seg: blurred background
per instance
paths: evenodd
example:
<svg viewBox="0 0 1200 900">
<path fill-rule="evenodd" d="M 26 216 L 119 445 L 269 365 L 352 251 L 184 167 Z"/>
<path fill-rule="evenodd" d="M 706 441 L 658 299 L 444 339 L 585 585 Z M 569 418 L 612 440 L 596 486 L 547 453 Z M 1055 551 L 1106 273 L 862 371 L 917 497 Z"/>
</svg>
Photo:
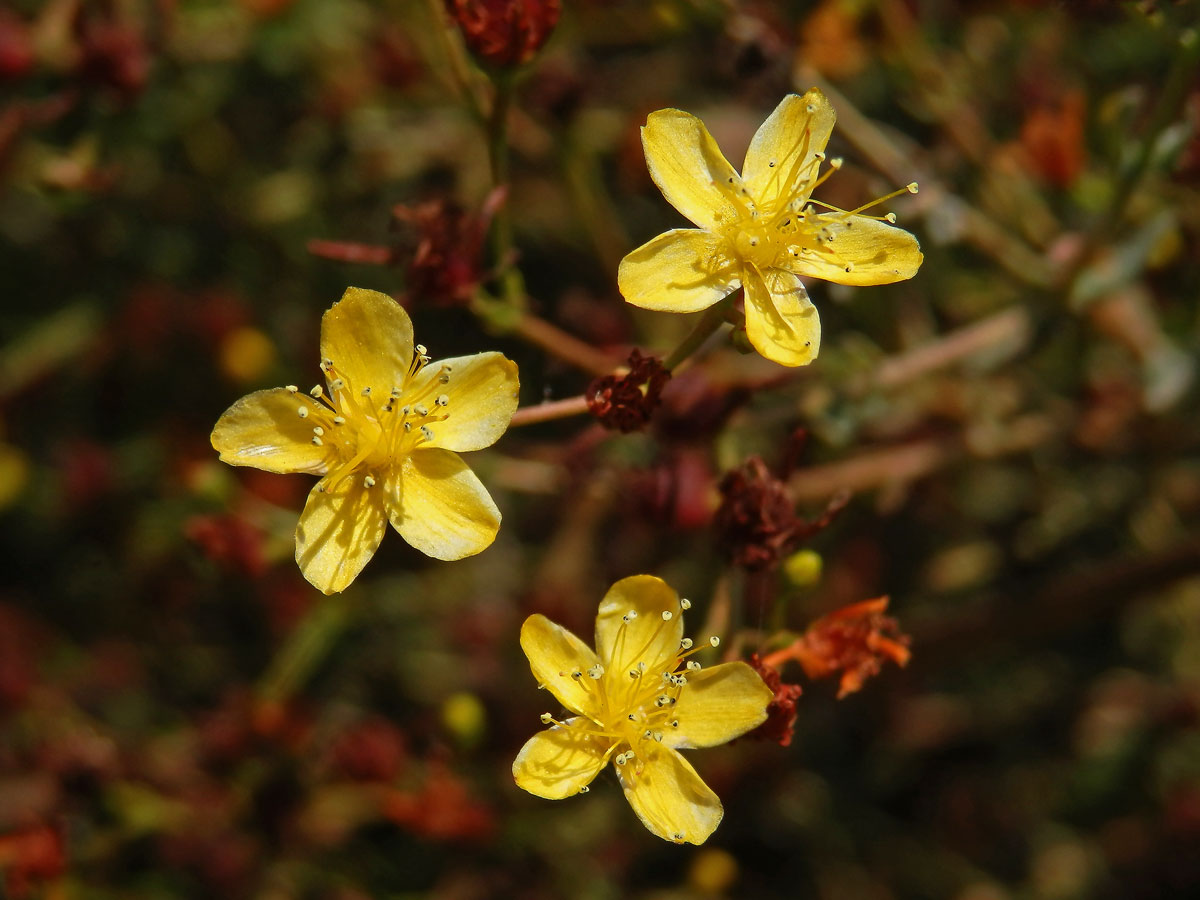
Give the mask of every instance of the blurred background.
<svg viewBox="0 0 1200 900">
<path fill-rule="evenodd" d="M 809 897 L 831 900 L 1180 897 L 1200 895 L 1200 437 L 1195 357 L 1200 338 L 1200 45 L 1196 2 L 564 0 L 559 22 L 538 3 L 480 3 L 525 15 L 520 68 L 498 64 L 511 88 L 507 190 L 496 194 L 485 126 L 496 88 L 468 53 L 462 31 L 436 0 L 11 0 L 0 11 L 0 517 L 0 896 L 12 898 L 434 898 Z M 351 590 L 327 599 L 302 580 L 293 559 L 294 523 L 313 480 L 223 467 L 207 439 L 220 412 L 252 389 L 317 381 L 319 317 L 348 284 L 390 292 L 405 304 L 434 359 L 496 348 L 520 363 L 523 406 L 576 396 L 635 347 L 664 357 L 693 323 L 623 304 L 614 277 L 622 255 L 667 228 L 686 225 L 649 181 L 637 133 L 648 111 L 672 105 L 701 115 L 736 166 L 754 130 L 789 90 L 824 89 L 840 116 L 830 149 L 847 163 L 818 196 L 848 210 L 916 179 L 922 190 L 889 206 L 921 241 L 926 262 L 911 282 L 861 289 L 811 283 L 825 338 L 816 364 L 787 371 L 716 339 L 671 381 L 649 428 L 621 435 L 582 415 L 520 426 L 470 460 L 505 515 L 496 545 L 463 563 L 436 563 L 391 534 Z M 704 847 L 673 847 L 643 830 L 608 771 L 584 798 L 545 802 L 514 788 L 509 766 L 546 707 L 516 642 L 521 620 L 539 610 L 587 637 L 599 598 L 615 579 L 657 573 L 694 602 L 688 633 L 725 635 L 729 655 L 749 655 L 841 606 L 886 594 L 913 654 L 846 698 L 791 666 L 781 676 L 803 686 L 792 744 L 746 739 L 689 758 L 726 804 L 725 821 Z M 747 573 L 715 517 L 722 477 L 756 454 L 787 486 L 787 505 L 814 519 L 844 490 L 847 506 L 780 567 Z"/>
</svg>

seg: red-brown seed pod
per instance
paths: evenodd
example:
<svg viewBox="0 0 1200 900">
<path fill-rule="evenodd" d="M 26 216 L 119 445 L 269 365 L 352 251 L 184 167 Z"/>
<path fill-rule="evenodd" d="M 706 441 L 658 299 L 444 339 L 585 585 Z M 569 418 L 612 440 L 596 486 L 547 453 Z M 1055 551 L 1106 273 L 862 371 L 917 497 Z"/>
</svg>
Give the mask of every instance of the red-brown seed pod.
<svg viewBox="0 0 1200 900">
<path fill-rule="evenodd" d="M 446 8 L 462 34 L 467 47 L 480 63 L 495 68 L 509 68 L 527 63 L 545 43 L 561 15 L 561 0 L 446 0 Z"/>
</svg>

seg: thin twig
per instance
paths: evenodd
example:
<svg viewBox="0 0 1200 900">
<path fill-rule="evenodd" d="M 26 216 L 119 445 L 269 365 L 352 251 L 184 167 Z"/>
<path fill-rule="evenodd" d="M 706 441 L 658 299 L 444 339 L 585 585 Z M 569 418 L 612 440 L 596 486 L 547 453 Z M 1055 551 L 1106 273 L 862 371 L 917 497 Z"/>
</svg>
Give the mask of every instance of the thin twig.
<svg viewBox="0 0 1200 900">
<path fill-rule="evenodd" d="M 620 365 L 619 361 L 559 328 L 546 320 L 529 313 L 522 313 L 517 319 L 512 330 L 518 336 L 548 353 L 593 375 L 600 376 L 610 374 Z"/>
<path fill-rule="evenodd" d="M 586 413 L 588 409 L 586 396 L 580 395 L 555 401 L 548 401 L 537 405 L 524 407 L 517 410 L 511 419 L 510 426 L 515 427 L 539 423 Z"/>
</svg>

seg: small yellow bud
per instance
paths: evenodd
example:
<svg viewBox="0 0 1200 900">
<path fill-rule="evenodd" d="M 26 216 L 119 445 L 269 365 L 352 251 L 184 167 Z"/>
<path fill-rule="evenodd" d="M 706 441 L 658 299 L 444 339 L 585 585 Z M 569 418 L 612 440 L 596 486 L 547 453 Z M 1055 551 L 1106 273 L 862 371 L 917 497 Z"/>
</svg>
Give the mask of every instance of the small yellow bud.
<svg viewBox="0 0 1200 900">
<path fill-rule="evenodd" d="M 462 746 L 468 747 L 476 745 L 482 737 L 486 728 L 486 711 L 477 696 L 469 692 L 458 692 L 446 698 L 442 705 L 441 716 L 443 725 Z"/>
<path fill-rule="evenodd" d="M 790 584 L 795 587 L 810 587 L 818 583 L 822 574 L 823 562 L 821 556 L 813 550 L 803 549 L 793 554 L 783 562 L 783 571 Z"/>
</svg>

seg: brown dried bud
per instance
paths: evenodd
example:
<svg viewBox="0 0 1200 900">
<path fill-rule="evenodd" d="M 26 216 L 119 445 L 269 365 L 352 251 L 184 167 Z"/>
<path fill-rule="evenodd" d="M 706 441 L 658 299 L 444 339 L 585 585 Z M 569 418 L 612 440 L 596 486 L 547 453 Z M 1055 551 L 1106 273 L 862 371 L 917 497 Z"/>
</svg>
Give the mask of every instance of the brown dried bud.
<svg viewBox="0 0 1200 900">
<path fill-rule="evenodd" d="M 775 695 L 767 707 L 767 718 L 760 726 L 748 733 L 749 737 L 762 740 L 774 741 L 785 747 L 790 746 L 797 716 L 796 702 L 802 693 L 802 686 L 783 682 L 778 669 L 764 663 L 757 654 L 752 654 L 748 661 Z"/>
<path fill-rule="evenodd" d="M 593 380 L 586 391 L 589 411 L 606 427 L 628 433 L 643 428 L 661 401 L 661 392 L 671 376 L 656 357 L 644 357 L 635 347 L 629 357 L 630 371 L 624 375 L 608 375 Z"/>
<path fill-rule="evenodd" d="M 796 513 L 784 482 L 774 476 L 760 457 L 752 456 L 740 467 L 729 471 L 718 486 L 722 499 L 715 516 L 716 527 L 720 544 L 732 561 L 750 571 L 759 571 L 776 566 L 798 543 L 826 528 L 849 500 L 849 494 L 842 493 L 834 497 L 820 517 L 811 521 L 800 518 Z"/>
<path fill-rule="evenodd" d="M 446 0 L 447 11 L 457 24 L 470 51 L 482 64 L 496 68 L 514 67 L 528 62 L 546 41 L 558 21 L 561 11 L 561 0 Z"/>
</svg>

